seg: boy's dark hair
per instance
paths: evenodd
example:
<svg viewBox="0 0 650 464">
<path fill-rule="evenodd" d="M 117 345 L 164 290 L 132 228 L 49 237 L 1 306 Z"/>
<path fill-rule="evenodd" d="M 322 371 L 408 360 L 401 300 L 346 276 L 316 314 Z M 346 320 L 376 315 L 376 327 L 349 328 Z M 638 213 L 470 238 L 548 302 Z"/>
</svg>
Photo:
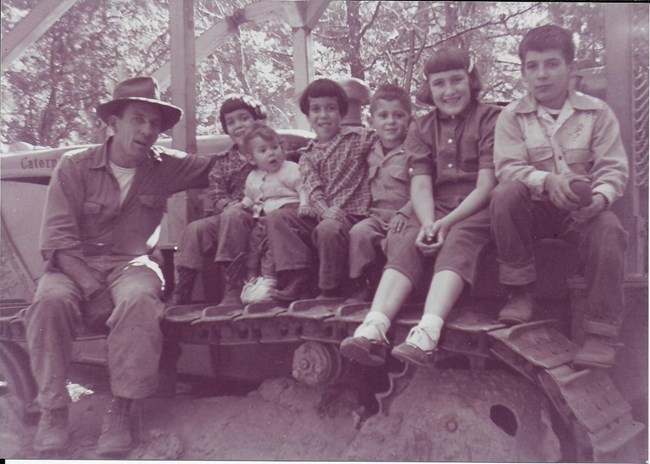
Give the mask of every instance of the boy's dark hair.
<svg viewBox="0 0 650 464">
<path fill-rule="evenodd" d="M 399 102 L 401 106 L 408 114 L 410 117 L 412 110 L 412 105 L 410 96 L 403 88 L 393 84 L 384 84 L 378 88 L 371 98 L 370 103 L 370 113 L 373 114 L 376 109 L 378 100 L 397 101 Z"/>
<path fill-rule="evenodd" d="M 219 112 L 219 116 L 222 128 L 224 133 L 228 134 L 225 119 L 225 115 L 237 110 L 242 109 L 248 110 L 254 120 L 262 120 L 266 119 L 267 115 L 266 109 L 261 102 L 250 96 L 242 94 L 233 94 L 226 97 L 221 106 Z"/>
<path fill-rule="evenodd" d="M 309 84 L 300 95 L 299 104 L 301 112 L 307 116 L 309 115 L 309 98 L 335 97 L 337 99 L 339 112 L 341 116 L 346 116 L 348 109 L 348 98 L 342 86 L 332 80 L 323 78 L 324 79 L 317 79 Z"/>
<path fill-rule="evenodd" d="M 518 53 L 522 66 L 525 64 L 525 58 L 528 51 L 534 51 L 541 52 L 549 50 L 559 50 L 563 55 L 567 64 L 571 64 L 575 57 L 575 46 L 573 40 L 572 33 L 568 30 L 555 25 L 548 24 L 529 30 L 519 44 Z"/>
<path fill-rule="evenodd" d="M 278 133 L 264 123 L 256 120 L 247 130 L 242 139 L 240 150 L 242 153 L 253 156 L 250 147 L 251 142 L 255 137 L 259 137 L 268 142 L 277 141 L 281 146 L 281 139 Z"/>
<path fill-rule="evenodd" d="M 443 47 L 434 52 L 425 64 L 424 69 L 425 80 L 416 95 L 416 99 L 421 102 L 430 105 L 434 104 L 428 79 L 430 74 L 454 70 L 464 70 L 468 75 L 469 79 L 470 95 L 473 100 L 477 100 L 482 87 L 481 79 L 475 64 L 469 53 L 463 49 L 452 47 Z"/>
</svg>

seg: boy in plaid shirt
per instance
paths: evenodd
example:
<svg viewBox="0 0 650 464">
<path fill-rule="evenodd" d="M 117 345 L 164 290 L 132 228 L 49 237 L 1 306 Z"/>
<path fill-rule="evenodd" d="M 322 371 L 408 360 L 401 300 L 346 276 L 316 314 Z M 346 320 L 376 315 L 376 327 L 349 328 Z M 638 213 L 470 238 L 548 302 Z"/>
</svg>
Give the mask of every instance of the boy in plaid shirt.
<svg viewBox="0 0 650 464">
<path fill-rule="evenodd" d="M 241 201 L 244 196 L 245 179 L 255 166 L 250 158 L 241 153 L 240 147 L 244 134 L 255 121 L 266 119 L 266 110 L 260 102 L 246 95 L 235 94 L 228 97 L 221 106 L 219 114 L 223 131 L 231 137 L 233 144 L 228 150 L 217 155 L 217 159 L 213 168 L 209 174 L 209 194 L 214 208 L 213 215 L 190 223 L 183 231 L 179 238 L 175 257 L 177 278 L 170 304 L 190 304 L 194 282 L 207 257 L 214 257 L 225 271 L 239 255 L 246 252 L 248 244 L 248 236 L 255 223 L 249 212 L 242 208 Z M 243 276 L 234 272 L 222 272 L 226 279 L 226 286 L 221 304 L 241 304 L 239 297 L 243 286 Z"/>
<path fill-rule="evenodd" d="M 365 128 L 341 128 L 341 120 L 347 111 L 348 99 L 344 90 L 340 85 L 330 79 L 320 79 L 311 83 L 303 92 L 300 98 L 300 109 L 307 117 L 316 136 L 301 152 L 299 163 L 302 180 L 302 189 L 308 200 L 309 207 L 284 206 L 268 215 L 267 230 L 269 243 L 282 289 L 272 293 L 275 299 L 287 301 L 310 296 L 310 271 L 317 258 L 318 264 L 318 286 L 322 297 L 342 296 L 344 280 L 348 274 L 348 255 L 349 233 L 352 226 L 368 214 L 370 195 L 366 158 L 377 136 Z"/>
</svg>

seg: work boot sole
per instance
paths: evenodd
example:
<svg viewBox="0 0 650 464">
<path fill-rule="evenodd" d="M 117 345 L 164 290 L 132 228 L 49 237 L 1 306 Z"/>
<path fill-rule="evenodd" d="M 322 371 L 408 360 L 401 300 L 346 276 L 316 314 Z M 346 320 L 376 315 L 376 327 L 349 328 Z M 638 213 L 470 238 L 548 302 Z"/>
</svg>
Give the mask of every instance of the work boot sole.
<svg viewBox="0 0 650 464">
<path fill-rule="evenodd" d="M 385 364 L 386 354 L 388 346 L 385 343 L 377 342 L 361 337 L 349 337 L 342 342 L 340 348 L 341 355 L 348 359 L 355 361 L 360 364 L 368 366 L 381 366 Z"/>
</svg>

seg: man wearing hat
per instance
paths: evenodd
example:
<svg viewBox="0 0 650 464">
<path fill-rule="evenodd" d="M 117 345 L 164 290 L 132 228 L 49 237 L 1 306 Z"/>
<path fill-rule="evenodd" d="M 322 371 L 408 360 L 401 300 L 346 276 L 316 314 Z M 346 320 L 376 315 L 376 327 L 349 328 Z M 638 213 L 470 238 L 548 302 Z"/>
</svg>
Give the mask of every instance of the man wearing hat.
<svg viewBox="0 0 650 464">
<path fill-rule="evenodd" d="M 167 198 L 172 194 L 190 188 L 206 187 L 213 162 L 210 157 L 203 157 L 154 146 L 159 134 L 173 127 L 182 116 L 182 109 L 160 100 L 157 82 L 150 77 L 138 77 L 118 83 L 111 101 L 98 106 L 97 114 L 112 130 L 113 134 L 103 145 L 64 154 L 55 168 L 48 189 L 39 245 L 46 263 L 46 272 L 40 280 L 32 304 L 26 311 L 26 335 L 32 370 L 38 386 L 37 401 L 42 411 L 34 444 L 36 451 L 52 451 L 64 449 L 69 441 L 68 422 L 69 398 L 66 387 L 74 339 L 78 327 L 82 324 L 107 331 L 107 358 L 113 398 L 105 415 L 97 449 L 99 454 L 106 455 L 128 452 L 132 443 L 129 420 L 131 401 L 151 396 L 157 388 L 162 339 L 159 323 L 163 315 L 165 305 L 160 300 L 163 284 L 161 269 L 149 256 L 157 242 Z"/>
</svg>

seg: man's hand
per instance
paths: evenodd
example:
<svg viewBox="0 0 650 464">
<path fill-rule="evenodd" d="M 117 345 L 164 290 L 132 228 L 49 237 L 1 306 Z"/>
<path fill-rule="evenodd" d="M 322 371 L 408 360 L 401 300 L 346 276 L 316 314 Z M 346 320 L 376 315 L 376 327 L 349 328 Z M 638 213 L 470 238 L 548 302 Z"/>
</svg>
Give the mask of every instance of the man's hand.
<svg viewBox="0 0 650 464">
<path fill-rule="evenodd" d="M 396 214 L 393 218 L 388 225 L 388 230 L 394 233 L 400 233 L 404 228 L 407 222 L 406 217 L 402 214 Z"/>
<path fill-rule="evenodd" d="M 346 214 L 340 207 L 332 206 L 325 210 L 322 215 L 322 219 L 332 219 L 342 223 L 345 220 Z"/>
<path fill-rule="evenodd" d="M 550 200 L 557 208 L 568 211 L 573 211 L 577 209 L 580 199 L 572 190 L 570 184 L 572 181 L 577 180 L 589 181 L 588 177 L 582 175 L 570 174 L 559 174 L 549 173 L 545 180 L 544 186 L 549 195 Z"/>
<path fill-rule="evenodd" d="M 592 198 L 592 202 L 591 205 L 578 209 L 572 212 L 571 216 L 576 222 L 581 223 L 585 222 L 594 217 L 606 209 L 607 205 L 607 199 L 600 193 L 595 193 Z"/>
</svg>

